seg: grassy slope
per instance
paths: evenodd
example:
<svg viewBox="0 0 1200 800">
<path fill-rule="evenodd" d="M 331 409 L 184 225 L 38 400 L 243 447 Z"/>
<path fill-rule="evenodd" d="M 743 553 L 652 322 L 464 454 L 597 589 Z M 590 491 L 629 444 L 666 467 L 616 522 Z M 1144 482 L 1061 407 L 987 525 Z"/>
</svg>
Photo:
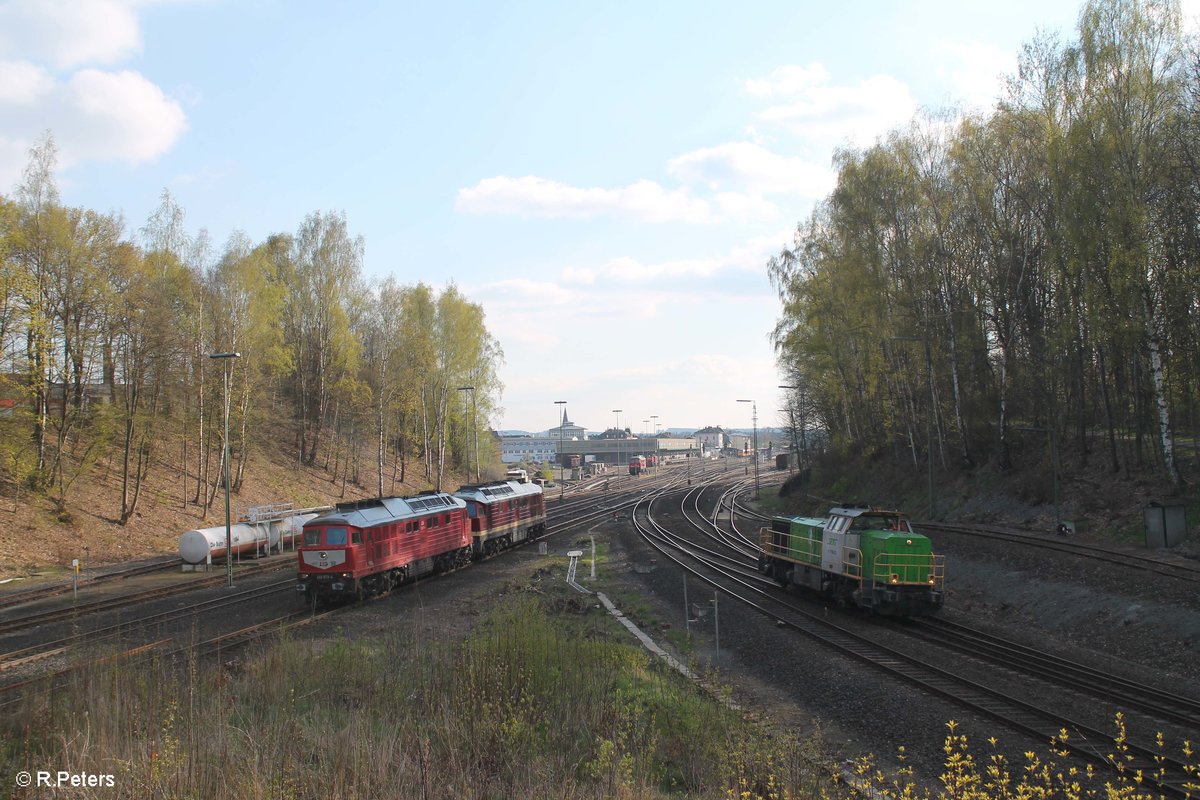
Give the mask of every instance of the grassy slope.
<svg viewBox="0 0 1200 800">
<path fill-rule="evenodd" d="M 50 500 L 24 491 L 15 499 L 10 490 L 0 498 L 0 578 L 54 573 L 68 569 L 73 558 L 82 558 L 87 567 L 176 552 L 180 535 L 193 528 L 224 525 L 224 494 L 219 490 L 206 514 L 202 506 L 190 502 L 196 491 L 196 458 L 190 442 L 186 476 L 182 467 L 183 443 L 178 431 L 164 435 L 156 446 L 153 465 L 137 505 L 137 512 L 124 527 L 117 523 L 121 508 L 120 449 L 106 451 L 69 486 L 64 512 L 60 514 Z M 289 422 L 273 421 L 253 433 L 241 491 L 231 495 L 231 512 L 234 520 L 250 506 L 289 501 L 300 507 L 323 505 L 343 500 L 374 495 L 375 453 L 367 443 L 357 455 L 362 486 L 348 481 L 343 498 L 341 481 L 334 484 L 321 456 L 314 468 L 296 464 L 294 430 Z M 409 462 L 407 482 L 395 488 L 398 495 L 426 488 L 420 463 Z M 215 479 L 219 463 L 219 451 L 210 461 L 210 478 Z M 447 485 L 457 486 L 456 476 L 449 476 Z"/>
</svg>

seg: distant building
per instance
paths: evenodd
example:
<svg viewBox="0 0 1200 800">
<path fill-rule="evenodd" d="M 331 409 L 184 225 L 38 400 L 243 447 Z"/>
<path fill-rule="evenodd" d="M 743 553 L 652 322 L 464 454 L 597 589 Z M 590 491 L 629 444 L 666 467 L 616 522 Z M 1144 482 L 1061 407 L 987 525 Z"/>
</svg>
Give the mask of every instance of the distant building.
<svg viewBox="0 0 1200 800">
<path fill-rule="evenodd" d="M 636 439 L 629 428 L 621 429 L 613 427 L 606 429 L 603 433 L 593 434 L 588 438 L 595 440 L 623 440 Z"/>
<path fill-rule="evenodd" d="M 749 455 L 753 448 L 753 438 L 751 435 L 739 434 L 726 434 L 726 448 L 736 451 L 745 455 Z"/>
<path fill-rule="evenodd" d="M 534 462 L 541 463 L 552 462 L 557 454 L 558 436 L 551 438 L 543 435 L 527 436 L 503 436 L 500 441 L 501 453 L 501 462 L 506 463 Z"/>
<path fill-rule="evenodd" d="M 715 427 L 709 426 L 695 432 L 693 436 L 697 441 L 702 451 L 714 451 L 718 452 L 726 447 L 727 441 L 727 435 L 721 427 Z"/>
<path fill-rule="evenodd" d="M 556 463 L 560 441 L 565 443 L 586 438 L 587 430 L 581 426 L 575 424 L 570 421 L 564 408 L 559 426 L 555 426 L 544 433 L 529 435 L 501 437 L 501 459 L 503 463 L 535 462 L 540 463 Z"/>
<path fill-rule="evenodd" d="M 569 420 L 565 407 L 563 408 L 560 425 L 550 429 L 546 432 L 546 436 L 557 439 L 560 435 L 563 440 L 583 439 L 587 437 L 587 431 L 584 427 L 576 425 Z"/>
</svg>

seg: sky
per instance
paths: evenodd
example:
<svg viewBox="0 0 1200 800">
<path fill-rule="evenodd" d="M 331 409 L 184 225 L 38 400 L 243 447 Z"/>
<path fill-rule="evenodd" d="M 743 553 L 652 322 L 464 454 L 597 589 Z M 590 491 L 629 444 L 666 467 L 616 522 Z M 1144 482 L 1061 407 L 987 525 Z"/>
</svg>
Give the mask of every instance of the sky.
<svg viewBox="0 0 1200 800">
<path fill-rule="evenodd" d="M 189 233 L 206 230 L 218 252 L 238 230 L 255 241 L 296 228 L 313 211 L 345 212 L 350 232 L 365 239 L 364 275 L 443 287 L 451 283 L 486 312 L 485 325 L 503 348 L 501 413 L 494 428 L 542 431 L 557 424 L 560 399 L 572 421 L 588 428 L 747 427 L 781 425 L 785 403 L 770 334 L 782 310 L 765 265 L 834 185 L 833 155 L 838 148 L 867 146 L 924 110 L 987 110 L 1014 68 L 1021 45 L 1043 30 L 1072 38 L 1081 4 L 1059 0 L 1010 0 L 1004 4 L 938 0 L 690 2 L 319 2 L 303 0 L 0 0 L 0 193 L 14 193 L 32 145 L 49 129 L 59 149 L 57 180 L 64 204 L 121 213 L 132 239 L 158 206 L 165 189 L 183 209 Z"/>
</svg>

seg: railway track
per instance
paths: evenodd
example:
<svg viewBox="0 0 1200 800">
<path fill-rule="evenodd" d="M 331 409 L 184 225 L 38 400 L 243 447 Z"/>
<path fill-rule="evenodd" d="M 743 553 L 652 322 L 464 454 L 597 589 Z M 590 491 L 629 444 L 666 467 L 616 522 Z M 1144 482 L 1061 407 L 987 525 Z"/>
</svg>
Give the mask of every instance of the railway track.
<svg viewBox="0 0 1200 800">
<path fill-rule="evenodd" d="M 283 632 L 323 619 L 338 611 L 334 609 L 313 614 L 307 611 L 297 611 L 220 634 L 198 643 L 172 646 L 175 641 L 169 637 L 128 648 L 110 655 L 0 687 L 0 709 L 11 709 L 18 705 L 29 689 L 47 689 L 52 692 L 58 687 L 64 685 L 76 673 L 102 664 L 123 663 L 133 665 L 152 656 L 167 659 L 196 656 L 204 658 L 219 654 Z"/>
<path fill-rule="evenodd" d="M 222 585 L 226 580 L 225 574 L 214 574 L 182 582 L 163 586 L 26 614 L 0 620 L 0 635 L 121 608 L 192 591 Z M 292 560 L 282 560 L 274 563 L 254 565 L 240 569 L 238 575 L 244 577 L 295 567 Z"/>
<path fill-rule="evenodd" d="M 1177 692 L 1169 692 L 1141 682 L 1126 679 L 1078 662 L 1041 651 L 968 626 L 934 617 L 906 620 L 905 625 L 909 632 L 925 641 L 945 646 L 996 665 L 1000 665 L 1095 698 L 1110 704 L 1137 711 L 1157 720 L 1174 723 L 1192 731 L 1200 731 L 1200 700 Z"/>
<path fill-rule="evenodd" d="M 207 615 L 282 593 L 294 593 L 295 582 L 291 577 L 265 585 L 241 590 L 234 593 L 86 631 L 76 630 L 65 635 L 51 635 L 31 644 L 0 654 L 0 673 L 19 673 L 40 662 L 60 658 L 84 646 L 117 641 L 177 620 L 202 614 Z M 0 634 L 27 633 L 25 640 L 36 637 L 40 629 L 68 620 L 73 620 L 222 584 L 226 576 L 216 574 L 199 578 L 190 578 L 174 584 L 25 614 L 0 620 Z M 649 490 L 672 480 L 668 470 L 663 475 L 612 482 L 609 490 L 602 493 L 592 492 L 553 505 L 544 538 L 579 528 L 626 510 Z M 294 559 L 282 559 L 275 562 L 239 569 L 239 578 L 259 573 L 294 568 Z M 126 642 L 126 652 L 135 655 L 148 646 L 160 652 L 170 641 L 163 639 L 148 644 Z M 179 559 L 168 559 L 152 565 L 159 569 L 179 563 Z M 35 679 L 9 684 L 20 687 Z M 33 593 L 21 593 L 22 598 L 34 597 Z"/>
<path fill-rule="evenodd" d="M 1111 734 L 1011 692 L 1000 691 L 921 656 L 881 642 L 874 637 L 789 600 L 750 566 L 745 546 L 729 546 L 730 538 L 713 532 L 716 516 L 727 506 L 732 519 L 738 506 L 735 500 L 718 499 L 715 511 L 700 522 L 685 513 L 689 497 L 694 508 L 699 509 L 698 492 L 685 492 L 680 504 L 693 531 L 684 536 L 660 523 L 653 505 L 665 498 L 665 490 L 647 498 L 635 507 L 632 519 L 640 535 L 656 552 L 689 574 L 775 622 L 777 626 L 803 635 L 836 651 L 1040 741 L 1057 741 L 1062 730 L 1070 731 L 1072 750 L 1090 763 L 1151 776 L 1164 775 L 1157 788 L 1166 796 L 1184 797 L 1195 789 L 1187 783 L 1187 765 L 1163 752 L 1157 745 L 1126 741 L 1128 760 L 1114 765 Z M 1106 675 L 1103 671 L 1077 664 L 967 628 L 933 621 L 920 630 L 924 638 L 939 637 L 940 643 L 1000 669 L 1013 670 L 1076 691 L 1083 691 L 1154 719 L 1196 730 L 1200 725 L 1200 702 Z M 696 541 L 697 534 L 715 541 L 726 553 Z M 732 540 L 746 543 L 745 535 L 735 535 Z"/>
<path fill-rule="evenodd" d="M 78 582 L 70 578 L 25 589 L 0 594 L 0 609 L 24 604 L 74 591 L 78 587 L 92 587 L 122 580 L 130 577 L 162 571 L 178 567 L 182 564 L 182 559 L 175 557 L 170 557 L 123 568 L 107 569 L 82 576 Z"/>
<path fill-rule="evenodd" d="M 231 595 L 206 600 L 181 608 L 172 609 L 131 620 L 127 620 L 95 630 L 77 632 L 67 636 L 45 641 L 18 649 L 0 653 L 0 672 L 4 672 L 45 659 L 66 654 L 71 649 L 110 640 L 127 633 L 202 613 L 218 611 L 285 592 L 293 594 L 295 581 L 287 579 L 262 586 L 241 590 Z"/>
<path fill-rule="evenodd" d="M 918 527 L 923 531 L 990 539 L 1025 546 L 1066 553 L 1079 557 L 1116 565 L 1124 569 L 1136 569 L 1200 586 L 1200 563 L 1146 554 L 1133 549 L 1082 541 L 1074 537 L 1069 538 L 1008 529 L 995 526 L 922 522 Z"/>
</svg>

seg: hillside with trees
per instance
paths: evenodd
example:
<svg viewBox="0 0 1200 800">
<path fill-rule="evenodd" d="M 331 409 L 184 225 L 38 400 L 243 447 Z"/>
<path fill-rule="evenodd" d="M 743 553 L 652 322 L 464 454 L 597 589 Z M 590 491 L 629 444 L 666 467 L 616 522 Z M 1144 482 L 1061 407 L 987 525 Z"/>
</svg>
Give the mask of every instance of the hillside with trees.
<svg viewBox="0 0 1200 800">
<path fill-rule="evenodd" d="M 352 234 L 344 213 L 313 212 L 291 233 L 277 233 L 258 243 L 237 231 L 218 249 L 203 230 L 191 235 L 184 227 L 184 212 L 165 190 L 158 210 L 132 235 L 119 214 L 63 206 L 54 179 L 56 148 L 49 132 L 31 151 L 24 177 L 13 198 L 0 196 L 0 487 L 13 513 L 30 504 L 69 520 L 81 497 L 96 517 L 127 527 L 136 516 L 182 505 L 201 519 L 221 496 L 227 397 L 231 490 L 242 491 L 249 453 L 269 451 L 298 475 L 320 473 L 333 487 L 331 495 L 392 493 L 399 488 L 443 488 L 460 475 L 477 474 L 494 460 L 489 434 L 502 389 L 497 374 L 502 349 L 486 328 L 483 311 L 452 285 L 402 284 L 390 276 L 370 282 L 363 274 L 363 239 Z M 172 485 L 168 502 L 150 486 Z M 113 488 L 99 495 L 88 486 L 94 483 Z"/>
<path fill-rule="evenodd" d="M 1005 475 L 1057 461 L 1056 471 L 1101 471 L 1122 480 L 1150 476 L 1169 492 L 1182 490 L 1200 455 L 1200 49 L 1183 34 L 1181 8 L 1175 0 L 1094 0 L 1082 8 L 1074 41 L 1042 35 L 1024 47 L 1003 99 L 985 115 L 926 114 L 867 149 L 839 151 L 837 187 L 796 230 L 792 244 L 768 265 L 784 307 L 773 337 L 789 385 L 792 409 L 807 426 L 825 428 L 842 452 L 921 474 L 931 460 L 940 475 L 966 474 L 985 466 Z"/>
</svg>

